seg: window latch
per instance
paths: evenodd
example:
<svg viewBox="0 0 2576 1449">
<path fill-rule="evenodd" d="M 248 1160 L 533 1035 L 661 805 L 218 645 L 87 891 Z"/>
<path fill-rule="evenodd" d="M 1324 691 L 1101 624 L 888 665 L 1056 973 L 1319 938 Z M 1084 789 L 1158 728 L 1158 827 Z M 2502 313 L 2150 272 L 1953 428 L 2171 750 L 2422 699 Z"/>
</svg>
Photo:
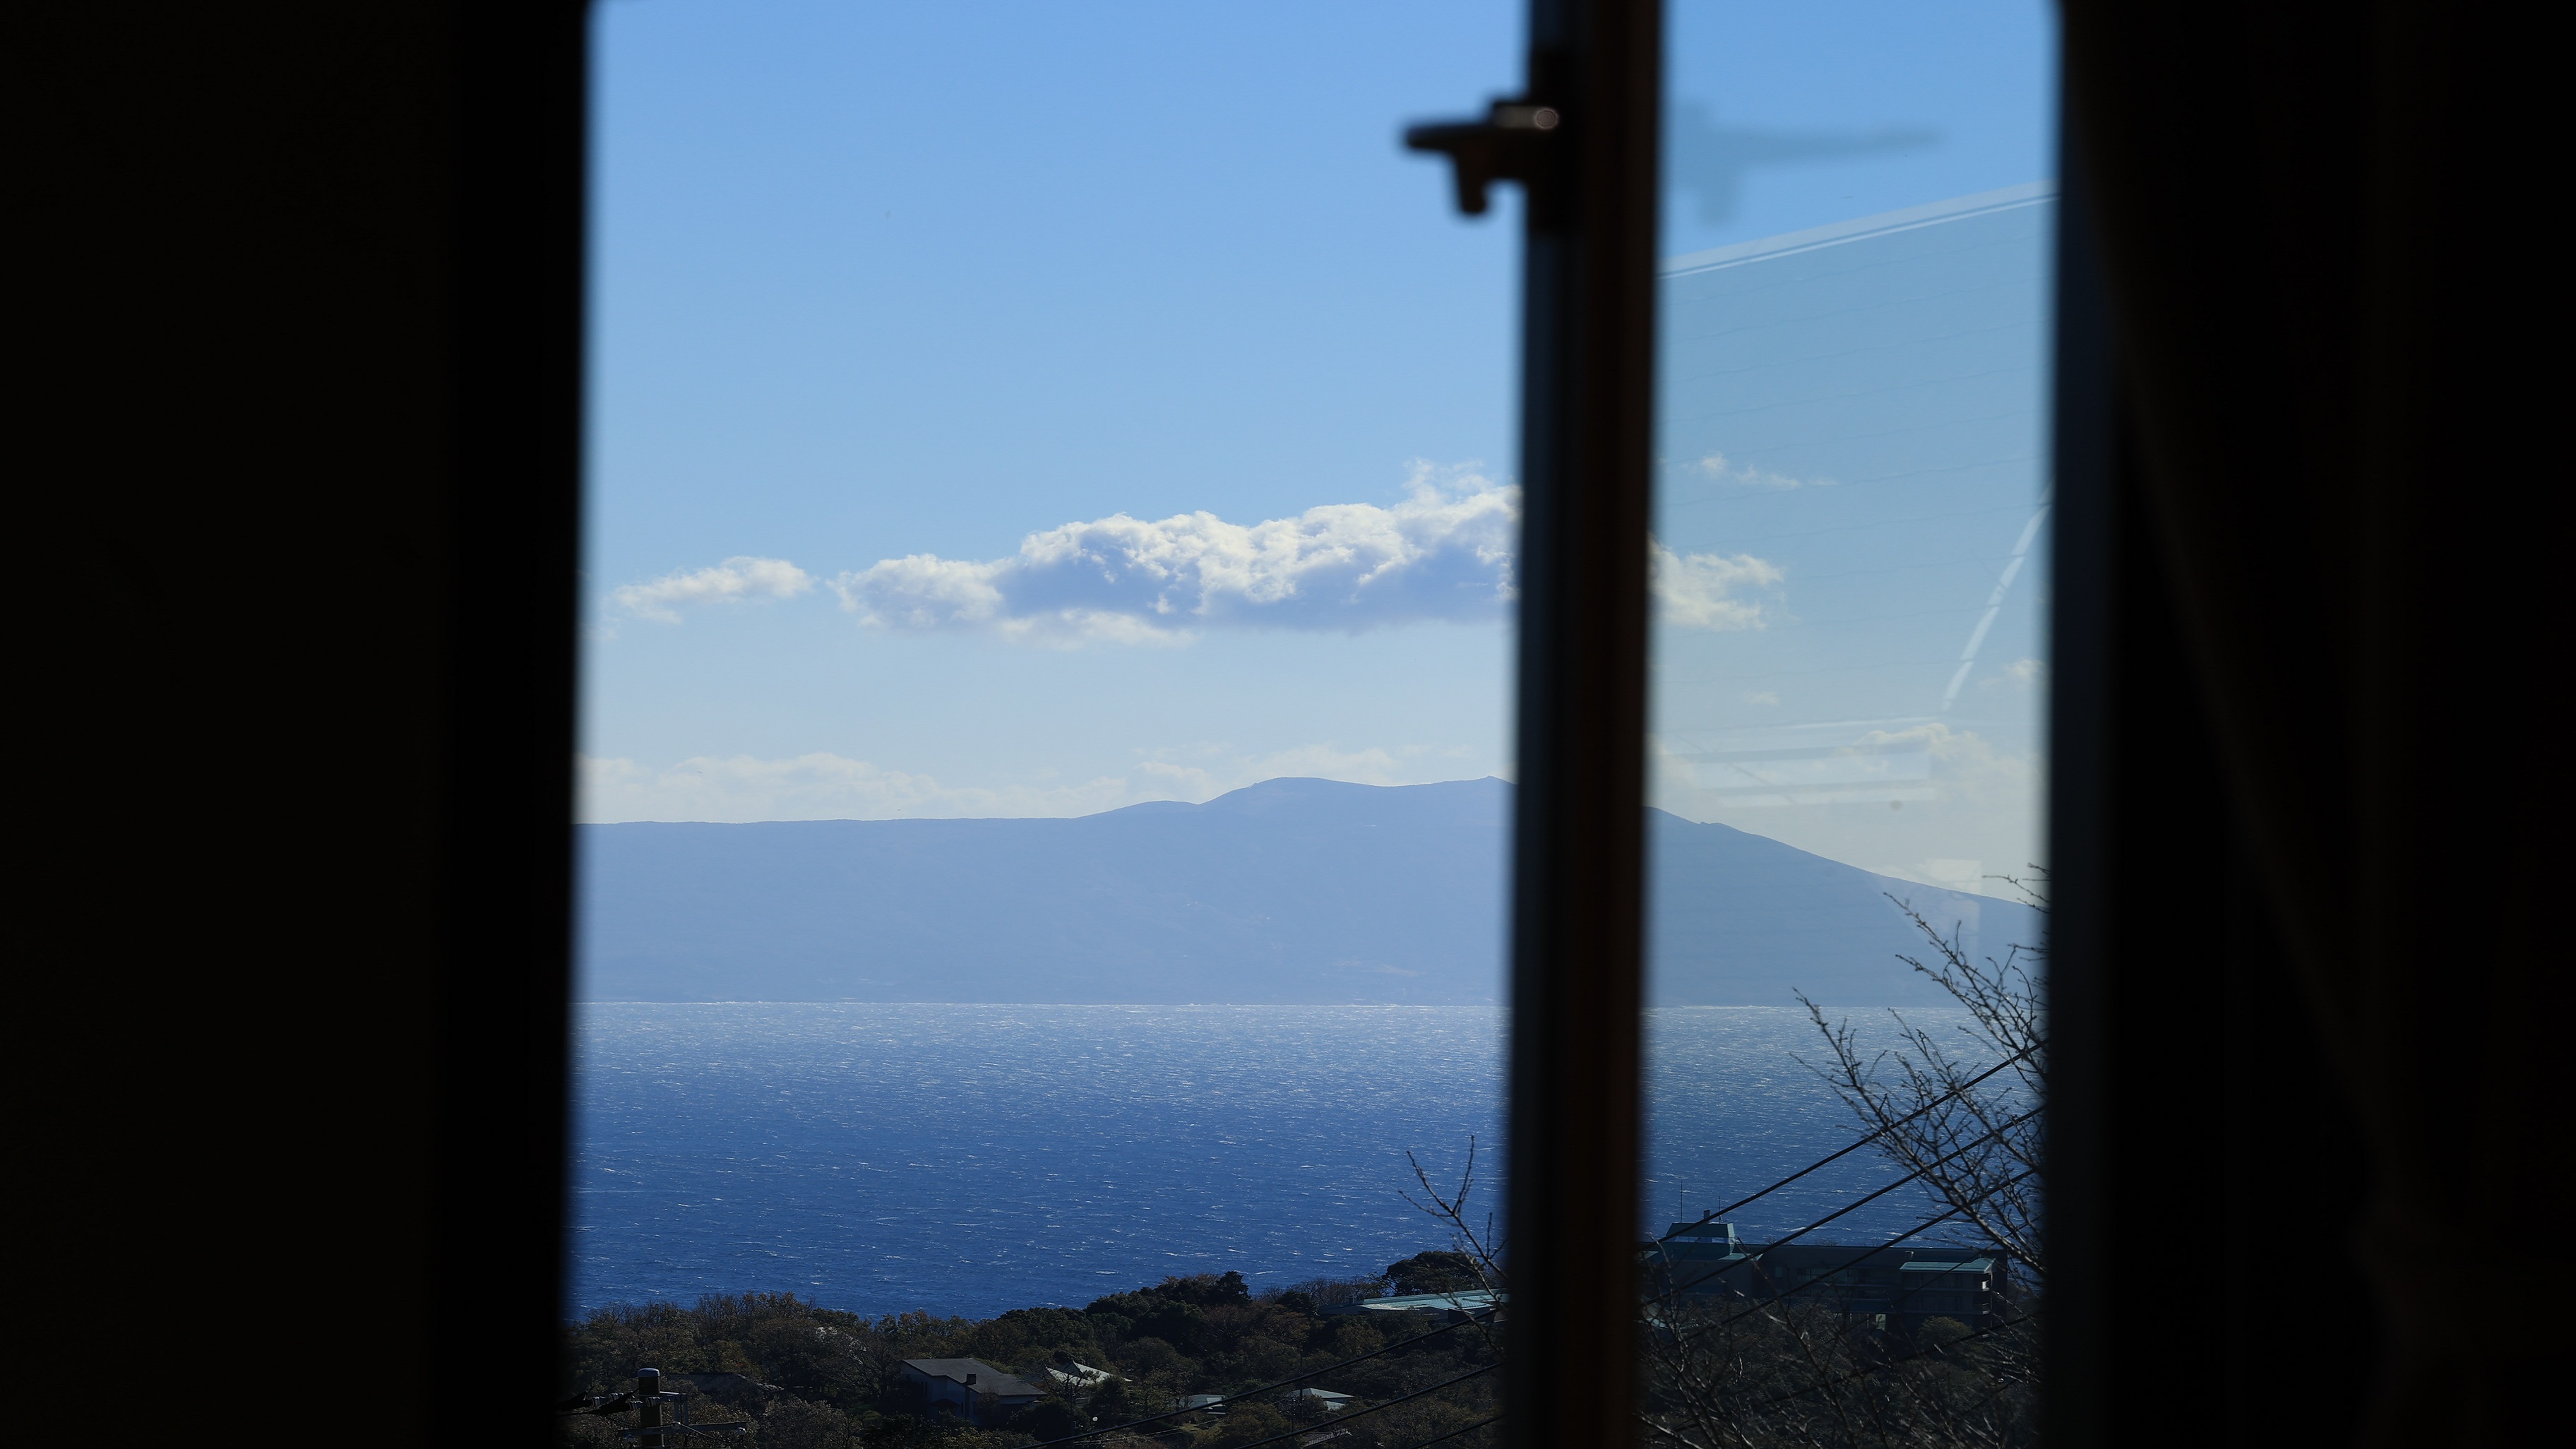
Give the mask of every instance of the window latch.
<svg viewBox="0 0 2576 1449">
<path fill-rule="evenodd" d="M 1433 123 L 1408 128 L 1403 136 L 1407 149 L 1447 155 L 1453 163 L 1458 206 L 1466 215 L 1483 215 L 1489 208 L 1489 187 L 1496 181 L 1509 180 L 1527 184 L 1537 179 L 1564 119 L 1556 108 L 1521 98 L 1494 101 L 1486 118 L 1473 121 Z"/>
</svg>

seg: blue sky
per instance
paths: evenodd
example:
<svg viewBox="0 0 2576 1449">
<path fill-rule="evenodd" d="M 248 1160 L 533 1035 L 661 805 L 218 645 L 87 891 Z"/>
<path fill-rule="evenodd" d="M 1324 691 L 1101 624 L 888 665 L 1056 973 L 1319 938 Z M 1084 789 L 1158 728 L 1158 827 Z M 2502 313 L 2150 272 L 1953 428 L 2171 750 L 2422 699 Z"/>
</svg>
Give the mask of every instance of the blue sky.
<svg viewBox="0 0 2576 1449">
<path fill-rule="evenodd" d="M 880 5 L 609 0 L 598 17 L 584 818 L 734 819 L 1085 812 L 1151 798 L 1195 799 L 1282 773 L 1393 783 L 1507 773 L 1516 243 L 1511 197 L 1482 223 L 1454 217 L 1440 170 L 1396 146 L 1404 122 L 1471 111 L 1519 72 L 1520 7 L 1501 3 Z M 1674 4 L 1668 254 L 1674 257 L 2048 177 L 2046 16 L 2036 4 Z M 1675 534 L 1676 560 L 1749 558 L 1787 574 L 1684 572 L 1687 647 L 1812 651 L 1805 667 L 1871 675 L 1887 641 L 1799 623 L 1957 610 L 1945 593 L 1859 570 L 1830 598 L 1807 581 L 1833 571 L 1777 500 L 1699 513 L 1752 520 Z M 1881 869 L 2010 850 L 1997 823 L 1893 841 L 1880 815 L 1791 805 L 1746 826 Z M 1833 720 L 1923 716 L 1909 659 L 1874 697 L 1812 702 Z M 1985 691 L 1972 732 L 2012 759 L 2030 752 L 2029 709 Z M 1754 492 L 1764 459 L 1694 438 L 1700 485 Z M 2011 549 L 1971 529 L 1942 544 L 1961 578 Z M 1997 626 L 1997 668 L 2039 653 L 2028 624 Z M 2005 468 L 1977 507 L 2010 513 L 2033 483 Z M 1702 700 L 1674 728 L 1763 728 Z M 1731 821 L 1727 800 L 1667 793 L 1670 806 Z"/>
</svg>

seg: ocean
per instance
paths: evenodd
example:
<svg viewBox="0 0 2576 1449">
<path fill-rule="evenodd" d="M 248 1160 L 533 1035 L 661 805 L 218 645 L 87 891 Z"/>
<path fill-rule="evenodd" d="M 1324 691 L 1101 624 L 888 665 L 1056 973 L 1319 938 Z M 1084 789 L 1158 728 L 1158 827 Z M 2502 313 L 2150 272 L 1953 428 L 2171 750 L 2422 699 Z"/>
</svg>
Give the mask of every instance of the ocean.
<svg viewBox="0 0 2576 1449">
<path fill-rule="evenodd" d="M 914 1310 L 982 1317 L 1023 1305 L 1073 1305 L 1177 1273 L 1240 1271 L 1255 1290 L 1315 1277 L 1363 1275 L 1448 1240 L 1445 1228 L 1403 1200 L 1421 1194 L 1405 1155 L 1413 1151 L 1444 1191 L 1454 1189 L 1471 1140 L 1479 1147 L 1472 1215 L 1499 1210 L 1503 1016 L 1488 1007 L 1138 1006 L 589 1003 L 578 1008 L 571 1307 L 777 1290 L 869 1316 Z M 1856 1133 L 1843 1107 L 1796 1058 L 1817 1056 L 1818 1036 L 1799 1011 L 1765 1008 L 1672 1008 L 1649 1013 L 1649 1163 L 1643 1228 L 1719 1206 L 1849 1143 Z M 1733 1216 L 1756 1239 L 1801 1227 L 1895 1176 L 1865 1150 Z M 1932 1214 L 1911 1187 L 1833 1223 L 1826 1240 L 1872 1242 Z M 1954 1023 L 1957 1010 L 1913 1010 L 1915 1021 Z M 1885 1013 L 1851 1013 L 1875 1033 Z"/>
</svg>

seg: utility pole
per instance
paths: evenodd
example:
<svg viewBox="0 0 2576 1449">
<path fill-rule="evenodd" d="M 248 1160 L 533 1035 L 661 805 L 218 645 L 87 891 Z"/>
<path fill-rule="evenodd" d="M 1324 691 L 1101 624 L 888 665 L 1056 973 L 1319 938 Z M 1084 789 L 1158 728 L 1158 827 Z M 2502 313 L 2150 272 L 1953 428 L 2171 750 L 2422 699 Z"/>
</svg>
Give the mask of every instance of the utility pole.
<svg viewBox="0 0 2576 1449">
<path fill-rule="evenodd" d="M 668 1437 L 659 1431 L 663 1423 L 663 1401 L 659 1369 L 646 1367 L 638 1370 L 636 1396 L 638 1403 L 638 1443 L 641 1449 L 665 1449 Z"/>
<path fill-rule="evenodd" d="M 694 1421 L 684 1405 L 696 1390 L 693 1385 L 669 1392 L 663 1388 L 661 1371 L 650 1367 L 637 1370 L 636 1386 L 631 1396 L 619 1396 L 591 1413 L 604 1413 L 622 1409 L 623 1402 L 631 1397 L 637 1416 L 635 1426 L 620 1430 L 621 1437 L 638 1445 L 640 1449 L 670 1449 L 680 1438 L 714 1434 L 741 1434 L 750 1431 L 749 1419 L 725 1419 L 702 1423 Z M 665 1417 L 665 1404 L 681 1406 L 676 1417 Z"/>
</svg>

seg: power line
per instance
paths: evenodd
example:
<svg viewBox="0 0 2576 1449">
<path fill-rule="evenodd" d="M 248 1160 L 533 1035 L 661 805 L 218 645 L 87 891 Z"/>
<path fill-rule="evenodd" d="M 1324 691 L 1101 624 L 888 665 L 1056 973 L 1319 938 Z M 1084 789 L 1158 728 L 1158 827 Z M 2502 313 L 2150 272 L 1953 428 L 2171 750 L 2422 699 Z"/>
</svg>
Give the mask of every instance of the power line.
<svg viewBox="0 0 2576 1449">
<path fill-rule="evenodd" d="M 1763 1251 L 1786 1245 L 1926 1175 L 1930 1170 L 1961 1155 L 2039 1114 L 2044 1109 L 2034 1108 L 1961 1145 L 1943 1156 L 1910 1171 L 1900 1178 L 1785 1236 L 1764 1244 Z M 1679 1285 L 1647 1301 L 1648 1306 L 1662 1302 L 1715 1276 L 1721 1276 L 1745 1264 L 1723 1264 L 1687 1283 Z M 2007 1180 L 2007 1186 L 2033 1175 L 2032 1169 Z M 1747 1262 L 1758 1261 L 1760 1252 L 1747 1256 Z M 1899 1235 L 1898 1241 L 1921 1228 Z M 1657 1240 L 1657 1247 L 1670 1238 Z M 1954 1208 L 1945 1218 L 1959 1211 Z"/>
<path fill-rule="evenodd" d="M 1444 1432 L 1429 1439 L 1418 1441 L 1405 1449 L 1428 1449 L 1432 1446 L 1498 1423 L 1502 1416 L 1497 1414 Z M 1326 1428 L 1341 1421 L 1327 1421 Z M 1314 1433 L 1311 1429 L 1303 1432 Z"/>
<path fill-rule="evenodd" d="M 1705 1224 L 1771 1194 L 1856 1151 L 1959 1096 L 2037 1050 L 2035 1046 L 2007 1058 L 1906 1115 L 1867 1134 L 1835 1152 L 1727 1206 L 1707 1213 L 1684 1229 Z M 1481 1314 L 1470 1311 L 1456 1322 L 1263 1386 L 1222 1397 L 1221 1404 L 1249 1400 L 1439 1337 L 1490 1317 L 1495 1310 L 1489 1307 Z M 1765 1251 L 1796 1240 L 1924 1175 L 1930 1169 L 2038 1114 L 2036 1107 L 1889 1184 L 1765 1246 Z M 1178 1409 L 1039 1443 L 1030 1449 L 1052 1449 L 1179 1417 L 1197 1410 Z M 1340 1423 L 1494 1370 L 1498 1364 L 1490 1364 L 1370 1408 L 1356 1411 L 1329 1422 Z M 1653 1307 L 1702 1282 L 1744 1265 L 1727 1265 L 1649 1300 L 1642 1306 Z M 1954 1208 L 1900 1235 L 1909 1236 L 1958 1214 Z M 1496 1421 L 1490 1418 L 1414 1447 L 1418 1449 Z M 1837 1271 L 1883 1249 L 1883 1245 L 1863 1250 L 1860 1256 L 1828 1271 Z M 619 1412 L 625 1404 L 616 1404 L 580 1412 L 603 1414 Z M 1683 1234 L 1670 1232 L 1652 1241 L 1658 1246 Z M 1786 1295 L 1775 1295 L 1745 1311 L 1752 1312 Z M 1710 1331 L 1737 1320 L 1732 1318 L 1700 1331 Z M 1258 1444 L 1270 1444 L 1288 1436 L 1275 1436 Z M 2017 1182 L 2033 1174 L 2025 1172 L 2008 1181 Z M 689 1427 L 673 1424 L 659 1427 L 669 1430 Z M 1758 1263 L 1761 1255 L 1754 1254 L 1747 1263 Z M 1258 1449 L 1258 1445 L 1246 1445 L 1240 1449 Z"/>
<path fill-rule="evenodd" d="M 1933 1345 L 1853 1371 L 1834 1379 L 1778 1393 L 1743 1407 L 1740 1412 L 1750 1413 L 1801 1397 L 1835 1388 L 1914 1360 L 1941 1355 L 1958 1346 L 2034 1321 L 2035 1315 L 2024 1315 L 1940 1344 Z M 1701 1449 L 1685 1436 L 1655 1421 L 1650 1415 L 1639 1412 L 1639 1421 L 1653 1431 L 1693 1449 Z"/>
<path fill-rule="evenodd" d="M 1796 1295 L 1797 1288 L 1791 1287 L 1749 1304 L 1745 1310 L 1718 1323 L 1703 1326 L 1697 1332 L 1706 1333 L 1724 1327 L 1766 1307 Z M 1818 1277 L 1826 1278 L 1862 1263 L 1875 1254 L 1886 1250 L 1889 1243 L 1865 1248 L 1827 1269 Z M 1908 1229 L 1892 1241 L 1899 1241 L 1960 1215 L 1962 1208 L 1952 1206 Z M 2018 1181 L 2035 1174 L 2035 1168 L 2018 1175 L 2009 1181 Z"/>
<path fill-rule="evenodd" d="M 1743 1311 L 1715 1323 L 1702 1325 L 1690 1330 L 1675 1330 L 1676 1341 L 1716 1331 L 1771 1305 L 1795 1296 L 1798 1287 L 1792 1286 L 1761 1299 L 1751 1301 Z M 1862 1248 L 1856 1255 L 1833 1265 L 1817 1276 L 1822 1279 L 1864 1262 L 1869 1257 L 1886 1250 L 1889 1243 Z M 1901 1241 L 1915 1233 L 1927 1230 L 1958 1215 L 1959 1209 L 1952 1207 L 1915 1225 L 1892 1241 Z M 1678 1295 L 1679 1289 L 1646 1303 L 1648 1307 L 1657 1306 Z M 1758 1256 L 1739 1266 L 1758 1266 Z M 1705 1277 L 1692 1284 L 1706 1281 Z"/>
<path fill-rule="evenodd" d="M 2013 1055 L 1907 1115 L 1751 1195 L 1701 1218 L 1700 1224 L 1750 1203 L 1847 1155 L 1942 1105 L 2035 1051 L 2035 1047 Z M 1456 1322 L 1270 1384 L 1224 1396 L 1220 1403 L 1256 1398 L 1443 1335 L 1477 1322 L 1492 1312 L 1489 1308 L 1485 1316 L 1472 1313 Z M 2037 1114 L 2042 1109 L 2035 1108 L 1923 1167 L 1769 1244 L 1765 1249 L 1787 1244 L 1919 1178 L 1931 1166 L 1935 1166 Z M 1061 1446 L 1179 1417 L 1196 1410 L 1178 1409 L 1036 1444 L 1030 1449 L 1056 1449 Z M 1713 1276 L 1721 1275 L 1732 1267 L 1719 1269 L 1647 1301 L 1643 1306 L 1653 1307 Z M 1955 1215 L 1954 1210 L 1908 1231 L 1907 1236 Z M 1654 1242 L 1659 1245 L 1679 1235 L 1669 1233 Z M 1881 1250 L 1871 1247 L 1863 1255 Z"/>
<path fill-rule="evenodd" d="M 1429 1449 L 1430 1446 L 1491 1425 L 1499 1422 L 1501 1416 L 1498 1414 L 1446 1432 L 1429 1440 L 1424 1440 L 1412 1446 L 1411 1449 Z"/>
<path fill-rule="evenodd" d="M 1386 1346 L 1386 1347 L 1333 1364 L 1323 1366 L 1303 1374 L 1262 1387 L 1226 1396 L 1221 1402 L 1234 1402 L 1252 1399 L 1306 1380 L 1331 1373 L 1337 1370 L 1424 1340 L 1445 1334 L 1476 1320 L 1471 1317 Z M 1816 1221 L 1773 1243 L 1765 1245 L 1767 1249 L 1780 1246 L 1826 1225 L 1835 1219 L 1905 1185 L 1922 1174 L 1917 1170 L 1865 1197 Z M 1054 1449 L 1059 1446 L 1177 1417 L 1195 1410 L 1183 1409 L 1129 1421 L 1125 1423 L 1045 1442 L 1031 1449 Z M 1788 1290 L 1755 1303 L 1743 1311 L 1716 1324 L 1708 1325 L 1698 1331 L 1703 1333 L 1724 1327 L 1772 1303 L 1781 1301 L 1795 1290 Z M 1958 1214 L 1959 1209 L 1951 1208 L 1899 1235 L 1899 1240 L 1938 1224 Z M 1859 1254 L 1827 1270 L 1828 1274 L 1841 1271 L 1884 1249 L 1885 1244 L 1862 1249 Z M 1683 1288 L 1676 1288 L 1647 1301 L 1643 1306 L 1651 1307 L 1666 1301 L 1680 1293 L 1686 1288 L 1707 1280 L 1708 1274 Z M 1445 1382 L 1454 1382 L 1489 1371 L 1498 1366 L 1490 1364 Z M 1343 1418 L 1351 1418 L 1404 1400 L 1396 1399 L 1369 1409 L 1357 1411 Z M 1760 1255 L 1754 1255 L 1743 1265 L 1731 1266 L 1748 1266 L 1759 1261 Z M 2025 1172 L 2008 1181 L 2017 1182 L 2032 1174 Z M 2016 1124 L 2008 1122 L 1994 1131 L 2000 1132 Z M 1733 1269 L 1731 1267 L 1718 1270 L 1719 1274 Z M 2034 1109 L 2033 1113 L 2024 1115 L 2023 1121 L 2039 1109 Z M 1254 1449 L 1254 1446 L 1242 1446 L 1242 1449 Z M 1966 1152 L 1967 1145 L 1957 1151 Z M 1419 1395 L 1406 1395 L 1407 1399 Z M 1259 1441 L 1266 1444 L 1272 1440 Z M 1995 1133 L 1983 1134 L 1990 1137 Z M 1338 1419 L 1331 1422 L 1343 1422 Z"/>
<path fill-rule="evenodd" d="M 1952 1099 L 2030 1054 L 2034 1047 L 2010 1057 L 1913 1112 L 1745 1198 L 1703 1216 L 1694 1227 L 1745 1206 L 1861 1148 Z M 1457 1321 L 1264 1386 L 1224 1396 L 1219 1403 L 1250 1400 L 1450 1333 L 1490 1316 L 1495 1311 L 1490 1307 L 1482 1314 L 1469 1312 Z M 1765 1251 L 1796 1240 L 1924 1175 L 1926 1171 L 2036 1115 L 2042 1109 L 2034 1108 L 1873 1192 L 1765 1246 Z M 1198 1410 L 1178 1409 L 1039 1443 L 1030 1449 L 1052 1449 L 1178 1417 Z M 1498 1364 L 1489 1364 L 1431 1386 L 1330 1421 L 1338 1424 L 1494 1370 Z M 1761 1254 L 1754 1254 L 1743 1264 L 1727 1265 L 1646 1301 L 1644 1307 L 1654 1307 L 1712 1277 L 1759 1262 Z M 1714 1331 L 1787 1296 L 1785 1292 L 1754 1304 L 1745 1311 L 1699 1331 Z M 1899 1240 L 1958 1215 L 1955 1207 L 1899 1235 Z M 1414 1447 L 1418 1449 L 1496 1421 L 1489 1418 Z M 1837 1272 L 1883 1249 L 1874 1246 L 1828 1271 Z M 582 1412 L 605 1414 L 619 1412 L 627 1403 L 616 1403 Z M 1276 1436 L 1239 1449 L 1255 1449 L 1293 1435 Z M 1669 1233 L 1653 1241 L 1659 1246 L 1680 1234 Z M 658 1426 L 666 1430 L 687 1430 L 690 1426 L 674 1424 Z M 2016 1183 L 2033 1174 L 2027 1171 L 2007 1181 Z M 631 1403 L 631 1394 L 618 1397 Z"/>
<path fill-rule="evenodd" d="M 1682 1235 L 1687 1229 L 1699 1227 L 1740 1209 L 1854 1152 L 1937 1108 L 2037 1051 L 2035 1044 L 1999 1062 L 1985 1071 L 1918 1108 L 1906 1116 L 1877 1129 L 1839 1150 L 1725 1207 L 1712 1210 L 1694 1222 L 1654 1240 L 1659 1245 Z"/>
<path fill-rule="evenodd" d="M 2035 1315 L 2025 1314 L 1973 1332 L 1847 1373 L 1838 1378 L 1778 1393 L 1743 1407 L 1748 1413 L 1806 1395 L 1822 1392 L 1881 1372 L 1907 1362 L 1942 1354 L 1960 1345 L 1986 1338 L 2033 1321 Z M 1718 1323 L 1705 1326 L 1699 1332 L 1714 1332 L 1794 1293 L 1794 1289 L 1758 1302 Z M 1656 1432 L 1694 1449 L 1700 1449 L 1693 1442 L 1640 1412 L 1640 1421 Z M 1827 1276 L 1863 1260 L 1880 1249 L 1869 1249 L 1827 1271 Z M 1958 1213 L 1955 1206 L 1911 1231 L 1920 1231 Z M 1917 1289 L 1902 1290 L 1893 1301 L 1901 1301 Z M 1685 1335 L 1677 1330 L 1675 1340 L 1679 1343 Z M 2012 1181 L 2032 1175 L 2024 1172 Z"/>
<path fill-rule="evenodd" d="M 1797 1289 L 1791 1288 L 1752 1303 L 1741 1312 L 1717 1323 L 1703 1326 L 1696 1333 L 1704 1334 L 1725 1327 L 1751 1314 L 1794 1295 Z M 1822 1276 L 1827 1277 L 1861 1263 L 1874 1254 L 1885 1251 L 1889 1245 L 1881 1244 L 1862 1249 L 1859 1253 L 1832 1266 Z M 1896 1241 L 1925 1230 L 1960 1214 L 1964 1210 L 1957 1206 L 1952 1206 L 1900 1234 Z M 2003 1185 L 2008 1186 L 2036 1175 L 2037 1169 L 2029 1169 L 2007 1180 Z M 1658 1299 L 1650 1300 L 1649 1305 L 1662 1302 L 1675 1295 L 1669 1292 Z M 1760 1255 L 1754 1255 L 1747 1264 L 1758 1263 Z M 1823 1225 L 1821 1221 L 1800 1232 L 1812 1231 L 1813 1227 Z M 1892 1190 L 1896 1186 L 1902 1186 L 1901 1182 L 1881 1191 Z M 1682 1335 L 1677 1331 L 1677 1341 Z M 1703 1278 L 1695 1281 L 1707 1281 Z"/>
<path fill-rule="evenodd" d="M 1925 1348 L 1857 1370 L 1829 1382 L 1783 1392 L 1749 1406 L 1758 1409 L 1854 1381 L 1910 1361 L 1940 1354 L 1961 1344 L 1987 1337 L 2034 1320 L 2035 1315 L 2024 1315 L 1944 1343 Z"/>
<path fill-rule="evenodd" d="M 1824 1217 L 1816 1220 L 1792 1233 L 1765 1246 L 1765 1251 L 1784 1245 L 1827 1225 L 1833 1221 L 1917 1179 L 1931 1166 L 1936 1166 L 1967 1151 L 1988 1138 L 1998 1135 L 2032 1116 L 2037 1115 L 2040 1109 L 2036 1108 L 1995 1128 L 1930 1164 L 1910 1172 L 1902 1177 Z M 1478 1320 L 1478 1315 L 1471 1315 L 1454 1323 L 1402 1340 L 1379 1349 L 1328 1365 L 1261 1387 L 1225 1396 L 1220 1402 L 1233 1402 L 1251 1399 L 1297 1384 L 1382 1355 L 1456 1330 Z M 1055 1449 L 1060 1446 L 1178 1417 L 1195 1410 L 1179 1409 L 1156 1415 L 1140 1418 L 1106 1428 L 1091 1430 L 1084 1433 L 1043 1442 L 1031 1449 Z M 1749 1257 L 1746 1264 L 1728 1266 L 1694 1280 L 1690 1283 L 1673 1289 L 1646 1301 L 1643 1307 L 1651 1307 L 1664 1302 L 1698 1283 L 1707 1281 L 1708 1277 L 1720 1275 L 1737 1267 L 1759 1262 L 1760 1254 Z M 1701 1330 L 1705 1332 L 1724 1326 L 1770 1303 L 1779 1301 L 1788 1294 L 1783 1293 L 1761 1301 L 1735 1316 Z M 1952 1208 L 1899 1235 L 1899 1240 L 1956 1216 L 1959 1210 Z M 1862 1250 L 1858 1256 L 1836 1265 L 1829 1272 L 1838 1272 L 1885 1248 L 1883 1244 Z M 1470 1377 L 1490 1370 L 1499 1365 L 1488 1365 L 1461 1377 Z M 2028 1177 L 2031 1173 L 2025 1172 L 2008 1181 L 2017 1182 Z M 2009 1064 L 2009 1059 L 1984 1075 L 1989 1075 Z M 1852 1148 L 1846 1148 L 1834 1155 L 1838 1157 L 1849 1152 Z M 1343 1417 L 1356 1417 L 1358 1413 L 1375 1412 L 1374 1408 Z M 1975 1085 L 1973 1081 L 1956 1090 L 1964 1091 L 1968 1086 Z M 1869 1138 L 1865 1138 L 1854 1146 L 1865 1145 Z M 1901 1125 L 1910 1117 L 1890 1126 Z M 1389 1400 L 1389 1405 L 1403 1400 Z M 1253 1449 L 1253 1446 L 1242 1446 L 1242 1449 Z M 1929 1110 L 1936 1102 L 1921 1110 Z M 1984 1080 L 1982 1076 L 1974 1080 Z M 1388 1405 L 1378 1405 L 1380 1409 Z"/>
</svg>

